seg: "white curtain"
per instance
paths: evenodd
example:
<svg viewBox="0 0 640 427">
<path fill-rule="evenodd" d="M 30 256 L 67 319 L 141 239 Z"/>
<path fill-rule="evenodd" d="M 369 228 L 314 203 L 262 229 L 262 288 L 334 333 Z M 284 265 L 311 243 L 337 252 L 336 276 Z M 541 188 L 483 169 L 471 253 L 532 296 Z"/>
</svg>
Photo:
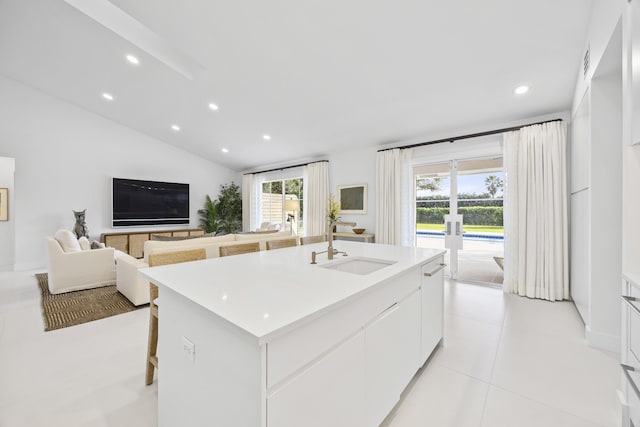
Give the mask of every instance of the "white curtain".
<svg viewBox="0 0 640 427">
<path fill-rule="evenodd" d="M 306 165 L 303 169 L 303 180 L 304 184 L 303 195 L 303 214 L 304 234 L 308 236 L 324 234 L 327 230 L 327 215 L 329 192 L 329 169 L 328 162 L 317 162 Z"/>
<path fill-rule="evenodd" d="M 260 225 L 262 217 L 261 203 L 262 185 L 264 179 L 262 174 L 243 174 L 242 189 L 242 201 L 243 223 L 243 231 L 247 232 L 257 229 Z"/>
<path fill-rule="evenodd" d="M 568 229 L 566 159 L 566 142 L 567 130 L 565 122 L 552 122 L 546 124 L 530 126 L 517 131 L 504 134 L 504 156 L 506 176 L 504 221 L 505 227 L 505 246 L 504 291 L 525 296 L 553 301 L 569 299 L 568 260 Z"/>
<path fill-rule="evenodd" d="M 415 241 L 415 185 L 413 181 L 412 158 L 412 149 L 393 149 L 377 153 L 377 173 L 376 222 L 376 242 L 387 244 L 407 246 L 413 246 Z"/>
</svg>

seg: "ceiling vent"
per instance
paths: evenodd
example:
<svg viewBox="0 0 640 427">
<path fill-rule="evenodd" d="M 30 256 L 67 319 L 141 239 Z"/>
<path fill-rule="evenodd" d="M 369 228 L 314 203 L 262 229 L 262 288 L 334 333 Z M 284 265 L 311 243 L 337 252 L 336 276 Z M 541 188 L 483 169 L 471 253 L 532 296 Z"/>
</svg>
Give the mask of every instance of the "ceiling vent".
<svg viewBox="0 0 640 427">
<path fill-rule="evenodd" d="M 590 46 L 589 48 L 588 46 L 583 59 L 583 78 L 586 78 L 590 67 Z"/>
</svg>

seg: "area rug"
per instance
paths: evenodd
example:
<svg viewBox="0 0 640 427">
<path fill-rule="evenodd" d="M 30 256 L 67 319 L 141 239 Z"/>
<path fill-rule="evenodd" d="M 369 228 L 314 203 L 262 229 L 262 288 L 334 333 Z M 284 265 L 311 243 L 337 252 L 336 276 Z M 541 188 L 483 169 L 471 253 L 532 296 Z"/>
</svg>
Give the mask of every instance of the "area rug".
<svg viewBox="0 0 640 427">
<path fill-rule="evenodd" d="M 136 310 L 148 306 L 144 305 L 136 307 L 118 291 L 115 285 L 102 287 L 59 294 L 50 294 L 48 287 L 48 277 L 47 273 L 36 274 L 41 293 L 41 299 L 42 313 L 46 331 L 54 330 L 76 325 Z"/>
</svg>

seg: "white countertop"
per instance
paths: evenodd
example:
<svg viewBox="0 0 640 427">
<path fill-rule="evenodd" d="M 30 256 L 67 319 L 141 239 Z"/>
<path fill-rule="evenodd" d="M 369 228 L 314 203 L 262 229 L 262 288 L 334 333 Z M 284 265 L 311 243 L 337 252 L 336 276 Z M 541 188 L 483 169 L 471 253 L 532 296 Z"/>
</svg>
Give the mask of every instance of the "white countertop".
<svg viewBox="0 0 640 427">
<path fill-rule="evenodd" d="M 311 265 L 311 251 L 327 250 L 327 243 L 321 243 L 206 260 L 182 264 L 176 264 L 139 270 L 142 275 L 159 286 L 161 299 L 163 287 L 169 288 L 257 338 L 260 344 L 268 341 L 274 335 L 290 328 L 304 319 L 312 318 L 376 286 L 401 274 L 414 266 L 423 264 L 443 254 L 444 250 L 405 247 L 345 241 L 334 241 L 334 248 L 347 252 L 351 258 L 356 256 L 395 261 L 392 265 L 366 275 L 353 274 L 319 267 L 330 262 L 339 262 L 346 258 L 339 254 L 331 261 L 327 261 L 327 253 L 318 255 L 316 265 Z"/>
</svg>

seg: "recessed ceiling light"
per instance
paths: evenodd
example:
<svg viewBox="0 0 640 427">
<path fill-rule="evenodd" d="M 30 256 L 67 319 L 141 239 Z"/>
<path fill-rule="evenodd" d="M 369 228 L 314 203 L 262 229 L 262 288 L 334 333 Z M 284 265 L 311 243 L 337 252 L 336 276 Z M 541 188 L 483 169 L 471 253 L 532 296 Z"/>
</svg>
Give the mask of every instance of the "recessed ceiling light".
<svg viewBox="0 0 640 427">
<path fill-rule="evenodd" d="M 263 137 L 264 140 L 271 140 L 271 136 L 267 134 L 264 134 Z"/>
<path fill-rule="evenodd" d="M 132 64 L 137 65 L 139 64 L 139 60 L 138 58 L 134 56 L 129 54 L 130 55 L 126 55 L 126 59 Z"/>
<path fill-rule="evenodd" d="M 529 90 L 529 86 L 523 85 L 522 86 L 518 86 L 518 87 L 514 89 L 514 93 L 518 95 L 521 95 L 527 93 Z"/>
<path fill-rule="evenodd" d="M 226 148 L 222 148 L 221 150 L 223 153 L 227 153 L 230 151 Z"/>
<path fill-rule="evenodd" d="M 208 105 L 211 110 L 217 111 L 219 108 L 216 104 L 212 103 L 208 103 L 210 104 Z"/>
<path fill-rule="evenodd" d="M 111 101 L 114 99 L 112 95 L 108 93 L 103 93 L 102 96 L 104 99 Z"/>
<path fill-rule="evenodd" d="M 173 124 L 172 126 L 171 124 L 171 129 L 172 129 L 177 132 L 178 131 L 180 131 L 180 127 L 177 125 Z"/>
</svg>

